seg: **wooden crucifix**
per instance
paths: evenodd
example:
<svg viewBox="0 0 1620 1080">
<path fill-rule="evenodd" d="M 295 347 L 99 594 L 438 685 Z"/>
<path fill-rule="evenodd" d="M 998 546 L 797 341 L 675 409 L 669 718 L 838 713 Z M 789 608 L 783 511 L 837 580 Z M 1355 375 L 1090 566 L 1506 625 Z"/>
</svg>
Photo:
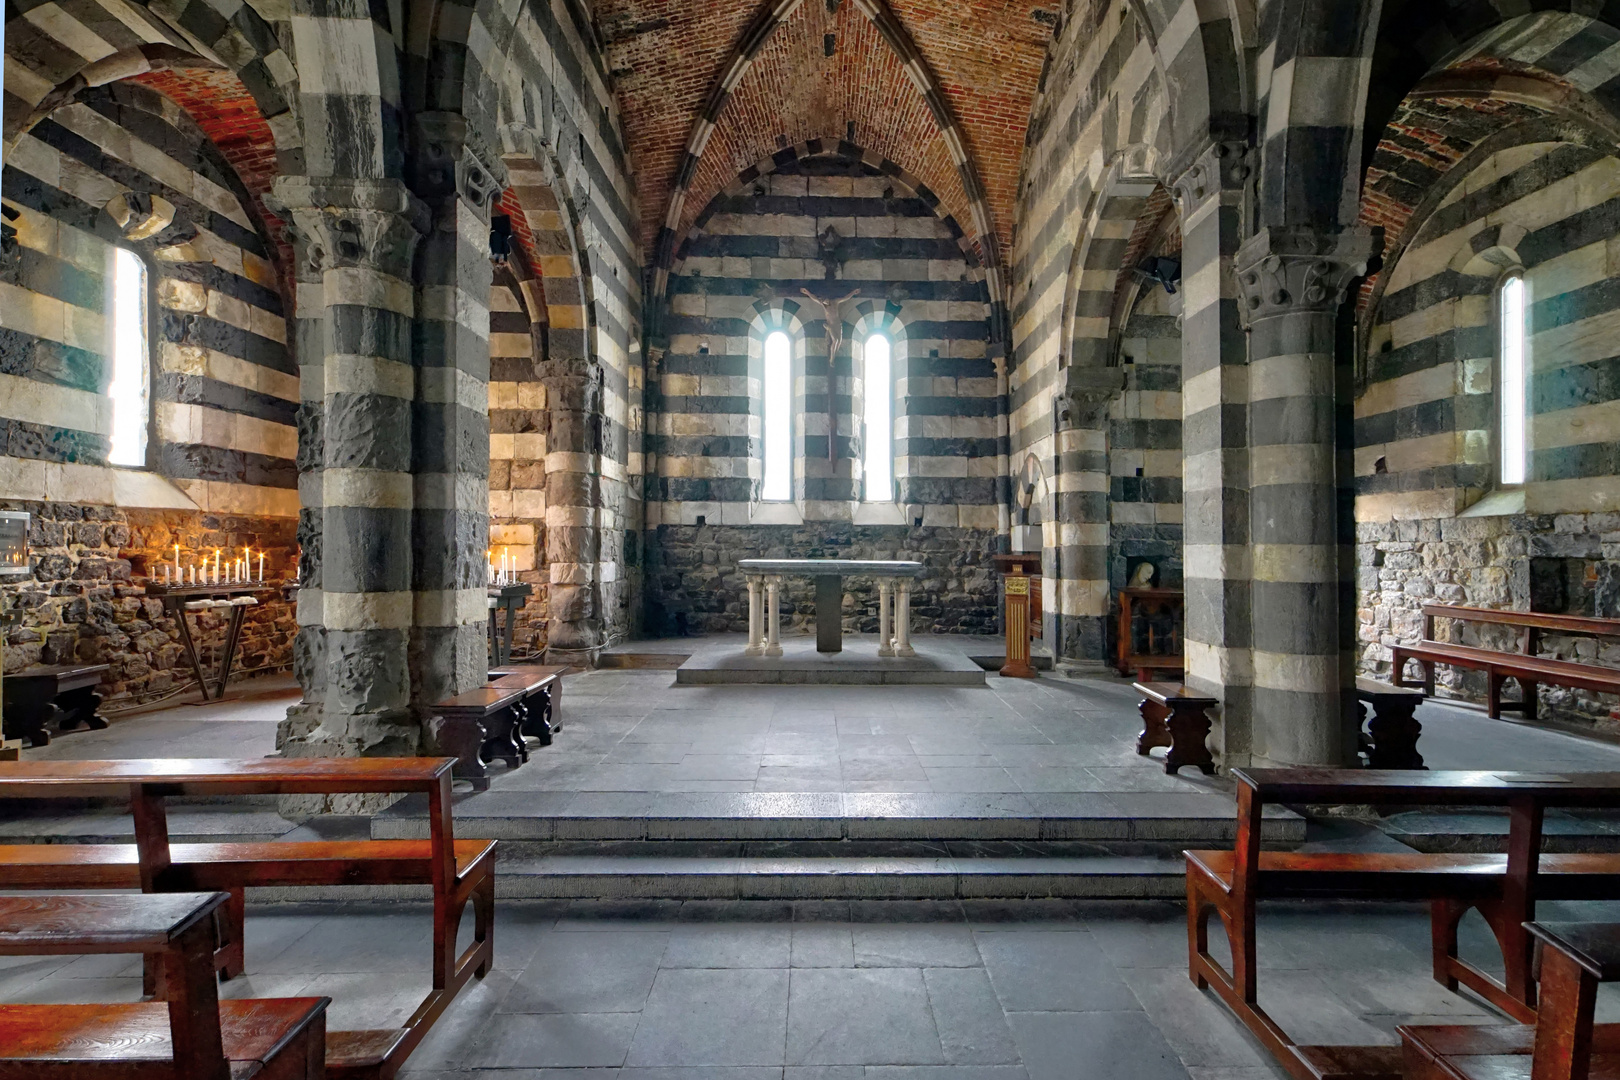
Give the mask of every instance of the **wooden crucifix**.
<svg viewBox="0 0 1620 1080">
<path fill-rule="evenodd" d="M 822 318 L 828 342 L 827 379 L 828 457 L 829 461 L 837 461 L 836 448 L 837 418 L 835 361 L 843 339 L 842 305 L 860 292 L 859 286 L 838 300 L 825 300 L 805 289 L 801 289 L 804 295 L 821 307 L 823 314 Z"/>
</svg>

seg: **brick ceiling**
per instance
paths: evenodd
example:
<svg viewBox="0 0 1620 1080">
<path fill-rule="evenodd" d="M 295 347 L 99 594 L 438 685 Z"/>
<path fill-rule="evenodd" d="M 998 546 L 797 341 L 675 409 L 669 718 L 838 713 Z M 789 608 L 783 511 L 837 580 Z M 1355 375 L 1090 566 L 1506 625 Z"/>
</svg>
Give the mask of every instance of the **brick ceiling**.
<svg viewBox="0 0 1620 1080">
<path fill-rule="evenodd" d="M 965 230 L 973 232 L 963 185 L 929 109 L 889 46 L 851 0 L 804 0 L 765 44 L 727 102 L 695 172 L 678 235 L 738 173 L 782 148 L 813 138 L 844 140 L 853 121 L 856 144 L 900 165 L 928 185 Z M 644 244 L 649 253 L 668 208 L 682 156 L 695 120 L 760 6 L 743 0 L 599 0 L 595 13 L 606 40 L 637 184 Z M 1056 19 L 1057 0 L 890 0 L 890 6 L 941 85 L 975 164 L 1001 246 L 1010 251 L 1019 160 L 1045 53 Z M 826 56 L 827 34 L 833 34 L 833 57 Z"/>
</svg>

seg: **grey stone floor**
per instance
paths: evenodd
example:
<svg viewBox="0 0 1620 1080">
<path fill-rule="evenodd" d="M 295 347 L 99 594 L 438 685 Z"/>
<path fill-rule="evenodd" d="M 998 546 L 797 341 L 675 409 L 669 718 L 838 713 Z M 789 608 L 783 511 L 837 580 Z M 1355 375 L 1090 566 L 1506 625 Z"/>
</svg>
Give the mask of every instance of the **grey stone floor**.
<svg viewBox="0 0 1620 1080">
<path fill-rule="evenodd" d="M 406 1066 L 412 1080 L 562 1080 L 568 1078 L 775 1080 L 1071 1080 L 1271 1080 L 1285 1076 L 1212 994 L 1196 992 L 1186 975 L 1184 915 L 1171 903 L 984 905 L 882 903 L 736 904 L 505 902 L 498 908 L 496 969 L 455 1002 Z M 1427 977 L 1427 918 L 1416 905 L 1263 905 L 1260 922 L 1261 1002 L 1302 1043 L 1393 1043 L 1396 1023 L 1500 1022 L 1476 1001 L 1444 990 Z M 333 1029 L 399 1024 L 425 991 L 429 913 L 414 905 L 252 906 L 247 920 L 248 975 L 224 986 L 237 996 L 330 995 Z M 46 1002 L 136 1000 L 139 967 L 122 957 L 0 959 L 0 1000 Z M 1616 917 L 1615 905 L 1545 905 L 1544 917 Z M 1465 952 L 1486 957 L 1482 927 L 1470 924 Z M 1620 1017 L 1614 996 L 1604 997 L 1600 1018 Z"/>
</svg>

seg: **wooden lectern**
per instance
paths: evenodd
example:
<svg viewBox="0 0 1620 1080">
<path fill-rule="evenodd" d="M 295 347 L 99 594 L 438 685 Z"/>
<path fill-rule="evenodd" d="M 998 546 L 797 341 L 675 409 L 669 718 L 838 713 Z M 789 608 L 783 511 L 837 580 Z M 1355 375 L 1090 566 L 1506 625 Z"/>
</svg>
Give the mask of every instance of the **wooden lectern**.
<svg viewBox="0 0 1620 1080">
<path fill-rule="evenodd" d="M 1041 574 L 1041 554 L 1037 553 L 999 554 L 992 557 L 997 567 L 1005 577 L 1005 620 L 1006 658 L 999 674 L 1005 677 L 1037 678 L 1037 672 L 1030 662 L 1031 578 Z"/>
</svg>

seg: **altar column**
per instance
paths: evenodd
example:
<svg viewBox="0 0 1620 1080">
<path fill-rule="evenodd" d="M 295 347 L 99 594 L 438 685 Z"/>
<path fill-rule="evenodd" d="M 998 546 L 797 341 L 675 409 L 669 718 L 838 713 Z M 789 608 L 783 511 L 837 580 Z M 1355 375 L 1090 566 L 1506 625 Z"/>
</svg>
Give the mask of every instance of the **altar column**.
<svg viewBox="0 0 1620 1080">
<path fill-rule="evenodd" d="M 898 600 L 896 618 L 896 639 L 894 654 L 900 657 L 912 657 L 916 655 L 909 638 L 910 606 L 912 578 L 901 578 L 898 582 Z"/>
<path fill-rule="evenodd" d="M 879 657 L 894 657 L 892 634 L 891 610 L 895 599 L 895 581 L 890 578 L 878 578 L 880 610 L 880 622 L 878 652 Z"/>
<path fill-rule="evenodd" d="M 763 622 L 761 606 L 762 579 L 750 575 L 746 580 L 749 607 L 748 616 L 748 642 L 744 655 L 754 656 L 761 655 L 764 650 L 762 639 Z"/>
<path fill-rule="evenodd" d="M 764 652 L 765 656 L 780 657 L 784 652 L 779 642 L 779 597 L 782 578 L 774 575 L 766 579 L 766 585 L 768 598 L 766 635 Z"/>
</svg>

